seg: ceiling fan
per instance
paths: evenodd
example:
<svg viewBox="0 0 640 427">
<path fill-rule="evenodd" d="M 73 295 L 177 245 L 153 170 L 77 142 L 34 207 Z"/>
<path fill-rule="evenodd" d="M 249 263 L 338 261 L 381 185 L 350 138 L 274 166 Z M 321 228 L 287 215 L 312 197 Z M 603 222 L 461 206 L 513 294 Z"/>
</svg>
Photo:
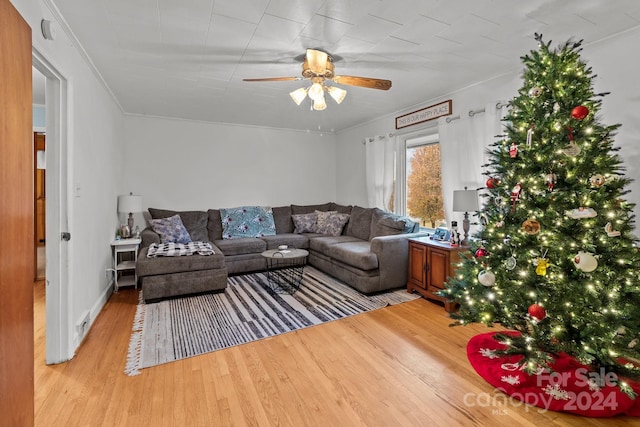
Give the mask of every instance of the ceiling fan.
<svg viewBox="0 0 640 427">
<path fill-rule="evenodd" d="M 242 79 L 249 82 L 282 81 L 309 80 L 312 82 L 311 86 L 298 89 L 290 93 L 291 97 L 297 105 L 300 105 L 307 95 L 313 102 L 313 110 L 324 110 L 326 106 L 324 95 L 325 90 L 339 104 L 343 101 L 346 96 L 347 91 L 336 86 L 327 86 L 323 83 L 328 80 L 338 84 L 348 85 L 383 90 L 387 90 L 393 85 L 390 80 L 353 76 L 343 76 L 334 74 L 334 65 L 332 56 L 322 50 L 314 49 L 307 49 L 302 66 L 302 72 L 301 77 L 283 77 Z"/>
</svg>

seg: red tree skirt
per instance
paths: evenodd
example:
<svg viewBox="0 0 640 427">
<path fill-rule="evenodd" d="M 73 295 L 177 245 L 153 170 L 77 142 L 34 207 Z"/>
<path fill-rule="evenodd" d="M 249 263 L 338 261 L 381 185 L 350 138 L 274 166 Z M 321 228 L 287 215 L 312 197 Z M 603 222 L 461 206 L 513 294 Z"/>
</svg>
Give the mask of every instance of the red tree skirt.
<svg viewBox="0 0 640 427">
<path fill-rule="evenodd" d="M 495 354 L 495 350 L 504 350 L 506 346 L 494 339 L 495 332 L 476 335 L 469 342 L 467 346 L 468 359 L 477 373 L 489 383 L 512 398 L 546 410 L 567 412 L 592 417 L 609 417 L 622 414 L 633 416 L 640 416 L 640 384 L 618 378 L 614 373 L 601 370 L 595 370 L 591 367 L 578 363 L 575 359 L 567 355 L 563 355 L 554 362 L 549 370 L 530 375 L 516 365 L 525 356 L 521 355 L 500 356 Z M 618 388 L 617 381 L 625 381 L 638 395 L 634 400 Z"/>
</svg>

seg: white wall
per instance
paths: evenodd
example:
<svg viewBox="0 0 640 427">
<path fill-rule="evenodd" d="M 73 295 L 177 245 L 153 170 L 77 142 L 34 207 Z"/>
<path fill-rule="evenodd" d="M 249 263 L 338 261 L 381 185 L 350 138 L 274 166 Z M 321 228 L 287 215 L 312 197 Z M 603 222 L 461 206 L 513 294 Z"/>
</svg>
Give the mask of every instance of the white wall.
<svg viewBox="0 0 640 427">
<path fill-rule="evenodd" d="M 145 208 L 151 207 L 180 210 L 201 210 L 248 205 L 316 204 L 335 200 L 336 190 L 335 137 L 330 134 L 261 128 L 137 116 L 127 116 L 125 120 L 126 130 L 126 149 L 125 174 L 126 190 L 142 196 Z"/>
<path fill-rule="evenodd" d="M 49 2 L 42 0 L 12 0 L 12 3 L 31 27 L 34 48 L 68 80 L 68 121 L 68 201 L 69 223 L 68 228 L 73 238 L 69 243 L 69 281 L 61 285 L 68 288 L 68 312 L 61 313 L 63 317 L 70 319 L 69 332 L 70 342 L 62 345 L 70 358 L 80 342 L 74 326 L 84 313 L 90 312 L 92 322 L 109 295 L 110 279 L 105 273 L 105 267 L 110 265 L 111 255 L 110 242 L 113 238 L 117 226 L 116 201 L 117 194 L 123 191 L 123 180 L 122 176 L 124 152 L 123 122 L 124 116 L 119 107 L 105 88 L 91 70 L 70 37 L 56 19 L 56 13 Z M 55 41 L 45 40 L 40 32 L 40 23 L 43 18 L 53 21 L 56 32 Z M 49 198 L 47 202 L 47 212 L 58 208 L 56 201 Z M 60 237 L 47 235 L 47 242 L 54 242 Z M 47 291 L 47 298 L 56 298 Z M 76 185 L 80 190 L 75 194 Z"/>
<path fill-rule="evenodd" d="M 622 148 L 619 153 L 627 168 L 627 175 L 636 181 L 629 186 L 630 192 L 625 199 L 637 204 L 634 213 L 640 219 L 640 154 L 640 146 L 638 142 L 640 131 L 640 94 L 637 81 L 640 62 L 635 52 L 640 41 L 640 28 L 610 38 L 597 44 L 583 46 L 582 58 L 592 67 L 597 77 L 594 81 L 595 92 L 612 92 L 604 98 L 601 114 L 602 125 L 623 124 L 616 138 L 616 144 Z M 487 103 L 498 100 L 509 100 L 517 96 L 517 91 L 522 85 L 522 68 L 491 80 L 477 84 L 437 99 L 427 100 L 422 104 L 346 130 L 337 134 L 337 182 L 341 184 L 337 187 L 336 200 L 340 202 L 356 203 L 366 207 L 367 203 L 365 177 L 364 148 L 362 141 L 365 137 L 394 132 L 399 135 L 414 132 L 428 126 L 434 126 L 436 121 L 395 130 L 395 117 L 449 99 L 453 99 L 453 115 L 460 114 L 464 120 L 470 110 L 484 107 Z M 531 49 L 536 49 L 533 39 Z M 458 164 L 450 167 L 464 167 Z M 552 46 L 559 43 L 554 40 Z"/>
</svg>

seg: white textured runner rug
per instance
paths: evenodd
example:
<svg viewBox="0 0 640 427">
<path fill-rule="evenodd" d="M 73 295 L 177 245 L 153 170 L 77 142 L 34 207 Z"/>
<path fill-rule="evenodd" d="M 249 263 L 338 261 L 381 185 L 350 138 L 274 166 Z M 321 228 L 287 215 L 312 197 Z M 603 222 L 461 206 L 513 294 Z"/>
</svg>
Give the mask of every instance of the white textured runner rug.
<svg viewBox="0 0 640 427">
<path fill-rule="evenodd" d="M 341 282 L 307 265 L 304 272 L 300 289 L 292 295 L 274 293 L 267 290 L 268 286 L 266 274 L 260 273 L 229 277 L 228 286 L 223 292 L 167 300 L 156 303 L 146 304 L 141 300 L 136 311 L 125 373 L 129 375 L 138 375 L 141 369 L 202 354 L 361 313 L 391 305 L 417 299 L 419 295 L 407 293 L 405 288 L 370 296 L 366 296 Z"/>
</svg>

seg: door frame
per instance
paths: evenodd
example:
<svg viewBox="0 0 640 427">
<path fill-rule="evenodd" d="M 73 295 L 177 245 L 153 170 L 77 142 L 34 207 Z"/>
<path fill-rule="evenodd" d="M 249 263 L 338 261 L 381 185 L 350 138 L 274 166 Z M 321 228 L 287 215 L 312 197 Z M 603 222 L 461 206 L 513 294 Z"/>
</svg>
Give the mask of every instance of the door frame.
<svg viewBox="0 0 640 427">
<path fill-rule="evenodd" d="M 47 147 L 46 154 L 46 188 L 45 192 L 48 203 L 46 214 L 46 330 L 46 364 L 60 363 L 69 360 L 73 357 L 71 338 L 72 322 L 70 314 L 70 274 L 68 253 L 70 249 L 70 242 L 61 240 L 61 233 L 69 231 L 68 212 L 69 214 L 68 184 L 70 180 L 68 136 L 69 135 L 68 88 L 67 79 L 36 48 L 32 46 L 32 66 L 46 77 L 46 95 L 45 100 Z"/>
</svg>

